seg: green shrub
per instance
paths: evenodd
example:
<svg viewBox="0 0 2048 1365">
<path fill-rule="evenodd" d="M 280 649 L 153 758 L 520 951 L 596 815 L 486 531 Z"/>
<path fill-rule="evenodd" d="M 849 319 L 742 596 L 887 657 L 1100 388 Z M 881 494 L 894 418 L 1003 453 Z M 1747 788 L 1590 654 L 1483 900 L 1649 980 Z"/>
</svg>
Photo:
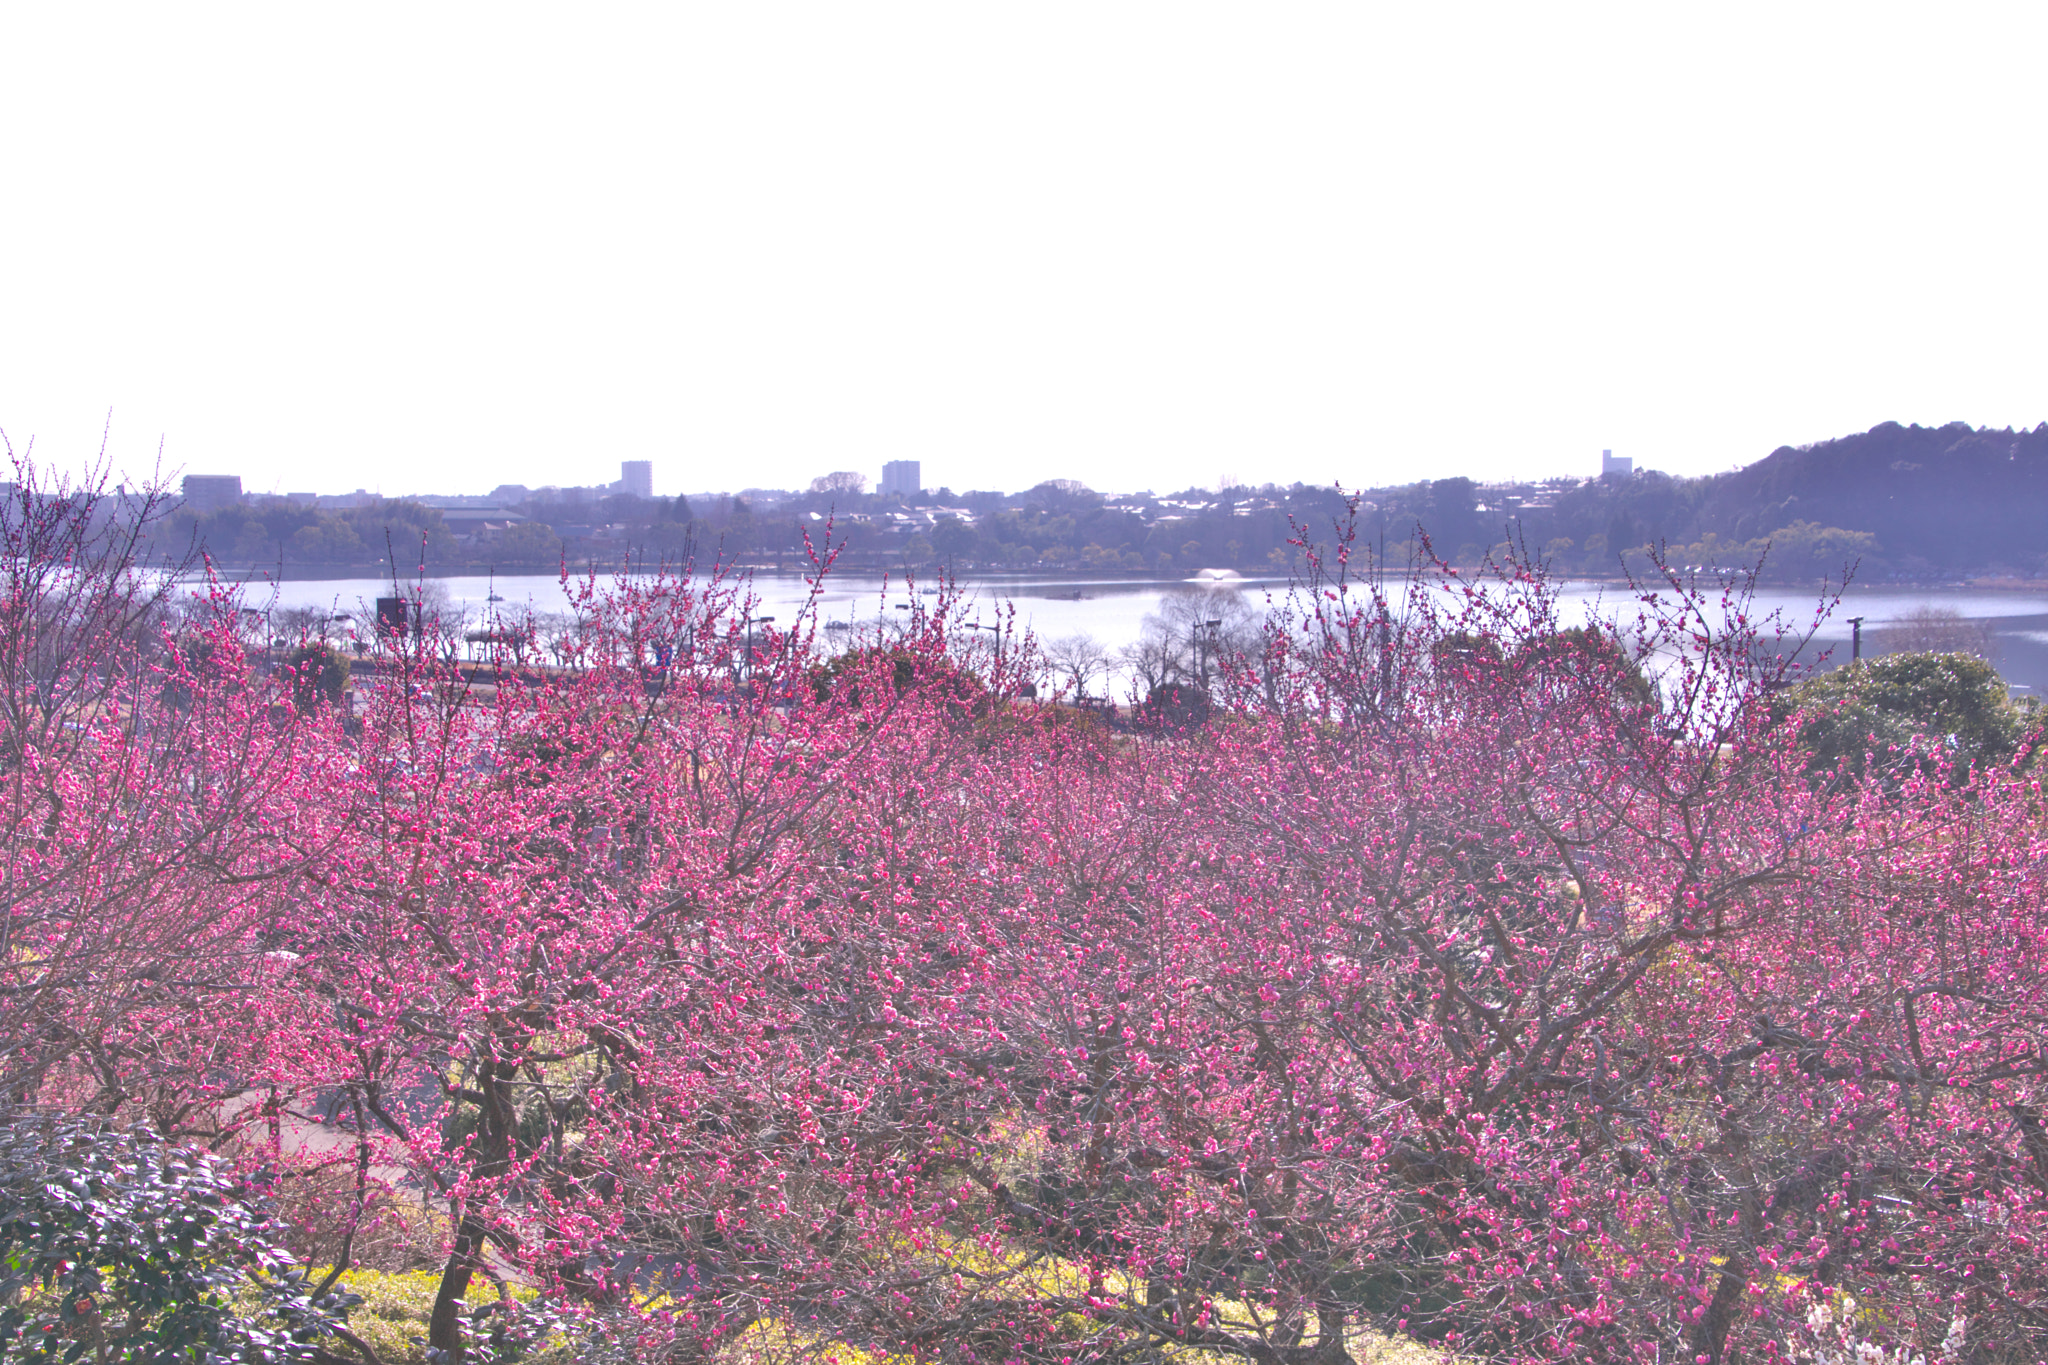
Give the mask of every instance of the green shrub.
<svg viewBox="0 0 2048 1365">
<path fill-rule="evenodd" d="M 282 1230 L 218 1157 L 163 1145 L 142 1133 L 68 1119 L 15 1114 L 0 1132 L 0 1341 L 15 1359 L 137 1362 L 283 1362 L 312 1360 L 316 1342 L 343 1320 L 353 1298 L 343 1292 L 313 1298 L 313 1283 L 276 1244 Z"/>
<path fill-rule="evenodd" d="M 2003 681 L 1988 662 L 1967 653 L 1902 653 L 1850 665 L 1809 680 L 1776 698 L 1773 710 L 1780 719 L 1800 715 L 1799 741 L 1809 754 L 1809 766 L 1816 774 L 1833 772 L 1839 764 L 1860 775 L 1871 755 L 1880 770 L 1896 774 L 1935 763 L 1951 764 L 1962 775 L 1983 765 L 2008 762 L 2015 756 L 2033 723 L 2033 705 L 2012 703 Z"/>
</svg>

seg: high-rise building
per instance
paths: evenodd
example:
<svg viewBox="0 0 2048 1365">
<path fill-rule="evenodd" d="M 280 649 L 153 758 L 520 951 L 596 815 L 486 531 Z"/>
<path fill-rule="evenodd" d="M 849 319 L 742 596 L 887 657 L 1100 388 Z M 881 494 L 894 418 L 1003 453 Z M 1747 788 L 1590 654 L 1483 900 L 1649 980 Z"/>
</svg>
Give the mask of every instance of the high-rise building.
<svg viewBox="0 0 2048 1365">
<path fill-rule="evenodd" d="M 185 475 L 181 483 L 185 509 L 197 512 L 210 512 L 240 504 L 242 496 L 241 477 L 230 475 L 194 475 Z"/>
<path fill-rule="evenodd" d="M 884 463 L 878 494 L 885 497 L 910 497 L 921 493 L 921 462 L 916 460 L 899 460 Z"/>
<path fill-rule="evenodd" d="M 628 460 L 621 463 L 622 474 L 619 484 L 620 491 L 643 498 L 653 498 L 652 462 L 648 460 Z"/>
<path fill-rule="evenodd" d="M 1602 450 L 1601 475 L 1604 477 L 1613 473 L 1628 478 L 1632 473 L 1633 457 L 1615 457 L 1611 450 Z"/>
</svg>

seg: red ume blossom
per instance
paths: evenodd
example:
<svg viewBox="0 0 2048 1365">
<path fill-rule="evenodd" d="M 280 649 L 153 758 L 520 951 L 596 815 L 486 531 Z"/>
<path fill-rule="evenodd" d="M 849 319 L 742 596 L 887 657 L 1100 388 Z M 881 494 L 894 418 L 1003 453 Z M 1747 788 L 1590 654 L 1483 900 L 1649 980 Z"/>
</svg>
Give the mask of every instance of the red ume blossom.
<svg viewBox="0 0 2048 1365">
<path fill-rule="evenodd" d="M 827 668 L 813 611 L 763 625 L 740 579 L 715 571 L 572 583 L 578 628 L 547 651 L 496 634 L 482 663 L 461 663 L 427 625 L 369 640 L 341 704 L 253 639 L 228 590 L 180 606 L 91 497 L 45 498 L 26 477 L 7 517 L 0 646 L 7 810 L 0 1041 L 15 1102 L 137 1118 L 272 1167 L 346 1172 L 318 1209 L 342 1258 L 391 1186 L 447 1219 L 430 1344 L 458 1359 L 474 1280 L 524 1274 L 599 1344 L 641 1359 L 858 1350 L 968 1361 L 1100 1359 L 1178 1345 L 1281 1363 L 1344 1360 L 1359 1329 L 1399 1330 L 1478 1360 L 1808 1359 L 1843 1332 L 1904 1358 L 2041 1338 L 2047 1175 L 2041 793 L 2024 771 L 1919 772 L 1903 783 L 1819 782 L 1765 706 L 1789 652 L 1741 592 L 1667 575 L 1618 623 L 1566 622 L 1541 574 L 1359 579 L 1342 527 L 1253 649 L 1230 661 L 1206 722 L 1165 727 L 1022 701 L 1030 641 L 961 640 L 951 591 Z"/>
</svg>

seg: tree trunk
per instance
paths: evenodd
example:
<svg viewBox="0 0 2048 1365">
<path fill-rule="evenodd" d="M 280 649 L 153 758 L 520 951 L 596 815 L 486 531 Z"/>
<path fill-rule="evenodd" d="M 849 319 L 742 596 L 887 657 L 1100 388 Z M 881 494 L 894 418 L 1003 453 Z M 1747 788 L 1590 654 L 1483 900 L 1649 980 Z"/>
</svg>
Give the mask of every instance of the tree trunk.
<svg viewBox="0 0 2048 1365">
<path fill-rule="evenodd" d="M 1722 1267 L 1715 1293 L 1693 1334 L 1692 1350 L 1697 1358 L 1703 1358 L 1711 1365 L 1723 1365 L 1726 1340 L 1734 1322 L 1747 1282 L 1746 1269 L 1742 1263 L 1731 1257 Z"/>
<path fill-rule="evenodd" d="M 1345 1340 L 1346 1314 L 1335 1305 L 1318 1305 L 1318 1333 L 1315 1349 L 1316 1365 L 1353 1365 Z"/>
<path fill-rule="evenodd" d="M 480 1268 L 489 1228 L 485 1221 L 465 1212 L 461 1217 L 430 1318 L 427 1346 L 440 1353 L 442 1365 L 463 1365 L 465 1355 L 460 1320 L 471 1279 Z M 472 1151 L 476 1154 L 475 1174 L 488 1180 L 509 1170 L 516 1116 L 506 1084 L 513 1070 L 488 1061 L 479 1065 L 478 1089 L 481 1093 L 479 1128 Z"/>
<path fill-rule="evenodd" d="M 481 1225 L 465 1217 L 460 1225 L 438 1289 L 429 1324 L 428 1347 L 443 1354 L 438 1358 L 450 1365 L 462 1365 L 464 1353 L 460 1319 L 466 1305 L 465 1296 L 479 1264 L 483 1241 Z"/>
</svg>

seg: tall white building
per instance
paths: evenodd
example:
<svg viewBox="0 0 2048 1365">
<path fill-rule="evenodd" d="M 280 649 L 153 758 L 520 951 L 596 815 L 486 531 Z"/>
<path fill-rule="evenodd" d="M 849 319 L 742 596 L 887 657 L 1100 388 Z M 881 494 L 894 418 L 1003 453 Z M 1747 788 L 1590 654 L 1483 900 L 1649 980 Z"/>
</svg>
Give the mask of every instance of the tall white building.
<svg viewBox="0 0 2048 1365">
<path fill-rule="evenodd" d="M 1632 475 L 1633 457 L 1614 457 L 1612 450 L 1602 450 L 1601 476 L 1616 474 L 1626 477 Z"/>
<path fill-rule="evenodd" d="M 652 464 L 651 460 L 628 460 L 621 463 L 622 475 L 618 485 L 619 491 L 643 498 L 653 498 Z"/>
<path fill-rule="evenodd" d="M 885 462 L 878 492 L 883 497 L 909 497 L 921 493 L 921 462 L 914 459 Z"/>
</svg>

